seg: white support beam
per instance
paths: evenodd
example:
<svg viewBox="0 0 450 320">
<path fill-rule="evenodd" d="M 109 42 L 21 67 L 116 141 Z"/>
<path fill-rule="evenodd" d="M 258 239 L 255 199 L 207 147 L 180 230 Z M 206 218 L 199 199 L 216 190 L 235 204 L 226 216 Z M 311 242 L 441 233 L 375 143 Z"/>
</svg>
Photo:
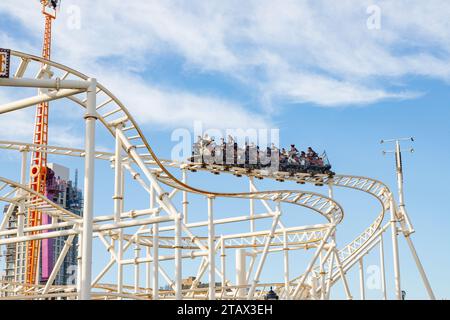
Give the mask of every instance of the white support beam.
<svg viewBox="0 0 450 320">
<path fill-rule="evenodd" d="M 393 195 L 391 193 L 390 206 L 390 210 L 391 216 L 390 221 L 391 229 L 392 249 L 393 257 L 394 277 L 395 291 L 396 299 L 401 300 L 402 298 L 400 272 L 399 252 L 398 243 L 398 235 L 397 224 L 396 211 L 395 204 L 393 199 Z"/>
<path fill-rule="evenodd" d="M 89 85 L 87 93 L 87 108 L 85 118 L 86 125 L 85 146 L 85 168 L 84 191 L 83 224 L 82 241 L 81 284 L 79 295 L 79 300 L 91 300 L 92 266 L 93 222 L 94 198 L 94 184 L 95 162 L 95 129 L 97 117 L 96 112 L 96 93 L 97 83 L 95 79 L 89 79 Z"/>
<path fill-rule="evenodd" d="M 121 155 L 122 148 L 122 144 L 119 135 L 120 129 L 121 131 L 122 124 L 118 124 L 115 129 L 115 145 L 114 168 L 114 194 L 113 198 L 114 204 L 114 224 L 121 224 L 121 214 L 123 210 L 123 177 L 122 154 Z M 118 237 L 114 244 L 117 246 L 117 292 L 122 295 L 123 292 L 123 266 L 121 262 L 123 258 L 123 230 L 119 228 L 118 233 Z"/>
<path fill-rule="evenodd" d="M 275 230 L 280 218 L 281 213 L 279 210 L 275 215 L 271 228 L 270 232 L 267 238 L 263 252 L 257 268 L 253 282 L 248 294 L 248 299 L 254 299 L 253 295 L 254 295 L 255 290 L 260 278 L 265 261 L 266 260 L 270 245 L 274 237 Z"/>
<path fill-rule="evenodd" d="M 81 89 L 61 89 L 63 90 L 56 91 L 40 94 L 36 96 L 0 105 L 0 114 L 4 114 L 22 109 L 36 105 L 45 102 L 49 102 L 55 100 L 82 93 L 85 90 Z"/>
<path fill-rule="evenodd" d="M 380 251 L 380 268 L 381 276 L 380 274 L 381 280 L 381 286 L 382 296 L 384 300 L 387 300 L 386 281 L 385 270 L 384 251 L 383 234 L 381 233 L 379 237 L 380 239 L 379 243 Z"/>
<path fill-rule="evenodd" d="M 214 198 L 212 197 L 207 197 L 208 207 L 208 250 L 209 272 L 209 300 L 215 300 L 215 293 L 216 295 L 215 288 L 215 237 L 214 222 L 213 224 L 214 218 L 213 206 Z"/>
<path fill-rule="evenodd" d="M 331 234 L 332 234 L 335 229 L 335 224 L 331 225 L 327 232 L 316 251 L 305 272 L 302 276 L 297 285 L 293 293 L 292 298 L 294 299 L 298 298 L 299 295 L 303 285 L 304 284 L 307 277 L 311 271 L 318 258 L 322 251 Z"/>
<path fill-rule="evenodd" d="M 359 261 L 359 268 L 360 286 L 360 294 L 361 300 L 365 300 L 366 299 L 365 290 L 365 284 L 364 269 L 363 258 L 360 258 Z"/>
<path fill-rule="evenodd" d="M 63 263 L 66 256 L 73 243 L 73 242 L 75 235 L 73 235 L 68 237 L 63 248 L 59 254 L 58 258 L 54 266 L 51 274 L 46 284 L 42 293 L 43 294 L 47 294 L 56 277 L 60 270 L 62 263 Z"/>
<path fill-rule="evenodd" d="M 0 86 L 11 87 L 25 87 L 30 88 L 53 89 L 81 89 L 84 91 L 88 90 L 90 85 L 90 81 L 78 80 L 71 80 L 49 79 L 36 79 L 14 78 L 8 78 L 6 79 L 0 79 Z"/>
</svg>

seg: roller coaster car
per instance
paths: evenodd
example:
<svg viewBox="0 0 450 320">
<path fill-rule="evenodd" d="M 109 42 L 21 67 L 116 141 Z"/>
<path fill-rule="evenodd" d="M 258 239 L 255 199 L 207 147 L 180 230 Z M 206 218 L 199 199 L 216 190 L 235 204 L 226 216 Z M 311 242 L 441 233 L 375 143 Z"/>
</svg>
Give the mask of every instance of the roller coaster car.
<svg viewBox="0 0 450 320">
<path fill-rule="evenodd" d="M 277 171 L 287 173 L 291 176 L 299 173 L 304 174 L 308 174 L 312 176 L 319 174 L 325 174 L 331 176 L 335 174 L 331 170 L 332 167 L 329 161 L 325 151 L 320 157 L 301 159 L 297 158 L 281 159 Z M 228 163 L 223 165 L 214 163 L 214 171 L 220 170 L 217 166 L 224 170 L 230 170 L 232 167 L 235 172 L 235 175 L 239 177 L 246 173 L 250 173 L 254 170 L 262 170 L 271 167 L 271 163 L 265 164 L 258 163 L 254 164 L 249 162 L 248 159 L 240 159 L 240 162 L 235 156 L 233 164 Z M 192 155 L 188 160 L 192 163 L 200 163 L 202 168 L 206 168 L 207 164 L 204 160 L 204 156 L 199 154 L 199 150 L 195 150 Z"/>
</svg>

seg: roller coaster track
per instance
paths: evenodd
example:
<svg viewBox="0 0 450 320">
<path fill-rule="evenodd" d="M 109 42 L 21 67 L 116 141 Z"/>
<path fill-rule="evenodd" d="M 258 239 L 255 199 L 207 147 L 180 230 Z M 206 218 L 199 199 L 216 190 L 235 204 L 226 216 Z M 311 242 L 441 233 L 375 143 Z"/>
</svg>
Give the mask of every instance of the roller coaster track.
<svg viewBox="0 0 450 320">
<path fill-rule="evenodd" d="M 332 199 L 313 192 L 281 190 L 271 191 L 234 193 L 209 191 L 194 187 L 181 181 L 170 172 L 169 168 L 186 169 L 192 171 L 209 171 L 215 173 L 220 173 L 251 176 L 261 179 L 266 178 L 282 181 L 293 181 L 301 184 L 306 183 L 322 186 L 327 185 L 352 189 L 364 192 L 374 197 L 381 205 L 381 211 L 370 226 L 365 230 L 354 240 L 339 251 L 339 257 L 344 265 L 349 265 L 358 255 L 361 248 L 372 239 L 382 224 L 386 211 L 390 208 L 392 195 L 388 187 L 380 181 L 365 177 L 338 175 L 333 176 L 300 174 L 272 173 L 261 170 L 249 171 L 235 168 L 227 169 L 215 165 L 185 164 L 159 159 L 151 147 L 149 142 L 130 113 L 118 98 L 102 85 L 97 84 L 97 101 L 102 101 L 96 107 L 98 119 L 110 133 L 113 137 L 120 138 L 127 156 L 123 159 L 138 167 L 139 172 L 130 167 L 127 168 L 138 181 L 141 174 L 154 174 L 159 181 L 175 189 L 211 197 L 237 198 L 244 199 L 256 199 L 287 203 L 302 206 L 318 212 L 330 222 L 337 224 L 343 220 L 344 214 L 342 207 Z M 11 50 L 11 56 L 21 60 L 14 75 L 16 79 L 22 78 L 28 69 L 31 61 L 41 68 L 37 78 L 41 77 L 43 73 L 51 71 L 53 78 L 64 80 L 75 79 L 88 80 L 87 76 L 66 66 L 31 55 Z M 80 219 L 62 208 L 57 208 L 41 197 L 42 203 L 27 205 L 38 205 L 40 210 L 49 210 L 49 215 L 53 214 L 62 220 Z M 322 236 L 329 227 L 323 227 L 300 231 L 297 236 L 303 233 L 306 237 L 293 241 L 299 244 L 314 243 L 321 237 L 311 236 L 311 232 L 319 232 Z M 85 151 L 74 149 L 48 146 L 45 151 L 50 154 L 83 157 Z M 43 147 L 35 145 L 4 141 L 0 145 L 2 149 L 20 150 L 25 147 L 32 151 Z M 3 178 L 0 181 L 6 186 L 10 187 L 12 193 L 0 199 L 8 201 L 11 194 L 16 192 L 17 188 L 21 188 L 30 194 L 31 190 Z M 115 154 L 104 152 L 96 152 L 96 158 L 102 160 L 110 160 Z M 86 101 L 74 95 L 66 97 L 86 109 Z M 399 220 L 402 220 L 401 212 L 395 210 Z M 333 282 L 340 277 L 336 272 L 333 276 Z M 295 285 L 300 278 L 292 279 L 291 284 Z M 241 239 L 241 244 L 233 244 L 237 247 L 246 241 Z M 186 245 L 194 247 L 194 242 Z M 11 203 L 18 203 L 15 198 Z M 159 194 L 160 198 L 165 194 Z M 119 124 L 121 128 L 117 130 Z"/>
<path fill-rule="evenodd" d="M 225 169 L 221 166 L 214 165 L 188 164 L 177 163 L 176 161 L 164 160 L 159 160 L 165 167 L 178 168 L 184 168 L 193 171 L 218 172 L 225 174 L 246 175 L 262 178 L 272 179 L 302 183 L 308 183 L 318 185 L 330 185 L 362 191 L 371 195 L 381 204 L 382 210 L 373 223 L 360 235 L 353 241 L 342 249 L 339 254 L 343 262 L 358 250 L 375 232 L 379 227 L 384 217 L 385 212 L 389 209 L 390 203 L 390 191 L 386 185 L 379 181 L 364 177 L 341 175 L 337 175 L 330 177 L 327 175 L 320 175 L 312 176 L 308 174 L 298 174 L 292 175 L 285 173 L 276 173 L 272 174 L 259 170 L 254 170 L 250 171 L 237 168 Z M 312 207 L 309 207 L 324 216 L 329 216 L 324 212 L 328 212 L 329 208 L 334 205 L 340 208 L 334 218 L 337 221 L 342 221 L 342 216 L 343 212 L 339 204 L 333 203 L 331 206 L 327 198 L 318 198 L 320 195 L 312 193 L 305 193 L 302 197 L 298 198 L 296 202 L 302 199 L 308 203 L 313 203 L 317 206 L 323 209 L 326 202 L 328 210 L 316 210 Z M 299 196 L 299 193 L 290 191 L 275 191 L 268 194 L 263 192 L 254 193 L 254 199 L 274 200 L 278 199 L 283 202 L 292 203 L 292 199 Z M 84 157 L 84 150 L 71 148 L 66 148 L 54 146 L 48 146 L 46 152 L 50 154 L 78 157 Z M 20 151 L 25 148 L 31 151 L 43 148 L 36 145 L 18 142 L 6 141 L 0 141 L 0 148 L 3 149 Z M 104 152 L 96 152 L 96 159 L 109 161 L 114 157 L 114 153 Z M 243 194 L 235 194 L 235 197 L 244 198 L 252 195 L 244 192 Z M 157 163 L 148 159 L 144 158 L 148 164 L 154 167 Z M 177 186 L 160 177 L 164 182 L 173 187 Z"/>
</svg>

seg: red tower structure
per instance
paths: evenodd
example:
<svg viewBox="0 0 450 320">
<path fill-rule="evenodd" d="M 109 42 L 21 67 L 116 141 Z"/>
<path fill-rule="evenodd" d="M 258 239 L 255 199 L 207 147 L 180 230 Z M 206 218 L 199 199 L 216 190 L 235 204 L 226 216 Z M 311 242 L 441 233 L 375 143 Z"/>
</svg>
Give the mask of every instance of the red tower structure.
<svg viewBox="0 0 450 320">
<path fill-rule="evenodd" d="M 30 171 L 30 186 L 32 190 L 44 195 L 46 194 L 47 166 L 47 154 L 43 148 L 33 152 Z M 52 24 L 56 17 L 56 10 L 60 4 L 60 1 L 52 0 L 41 0 L 42 8 L 42 12 L 45 18 L 45 29 L 42 55 L 44 59 L 50 60 L 51 51 L 52 29 Z M 48 124 L 49 106 L 48 101 L 37 105 L 33 141 L 35 145 L 48 146 Z M 40 240 L 35 240 L 27 243 L 26 258 L 26 272 L 25 279 L 26 283 L 31 285 L 36 284 L 40 250 Z M 31 227 L 42 225 L 42 214 L 39 210 L 33 209 L 29 209 L 27 219 L 27 225 Z M 31 200 L 35 202 L 39 199 L 35 198 Z"/>
</svg>

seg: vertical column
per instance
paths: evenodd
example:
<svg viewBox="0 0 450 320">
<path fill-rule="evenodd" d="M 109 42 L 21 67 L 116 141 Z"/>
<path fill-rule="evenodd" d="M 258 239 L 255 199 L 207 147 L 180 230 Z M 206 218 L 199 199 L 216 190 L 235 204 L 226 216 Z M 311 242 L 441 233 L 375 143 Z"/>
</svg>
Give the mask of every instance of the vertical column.
<svg viewBox="0 0 450 320">
<path fill-rule="evenodd" d="M 360 285 L 360 292 L 361 300 L 365 300 L 365 286 L 364 271 L 363 258 L 360 258 L 359 261 L 359 267 Z"/>
<path fill-rule="evenodd" d="M 334 197 L 333 182 L 332 178 L 331 180 L 330 178 L 328 185 L 328 192 L 329 198 L 333 199 Z"/>
<path fill-rule="evenodd" d="M 151 287 L 151 280 L 152 274 L 151 267 L 151 263 L 150 259 L 151 255 L 151 248 L 150 246 L 146 246 L 145 251 L 146 249 L 146 255 L 145 253 L 146 259 L 150 260 L 146 263 L 145 275 L 146 275 L 145 285 L 146 283 L 146 292 L 148 292 L 149 294 Z"/>
<path fill-rule="evenodd" d="M 402 299 L 401 290 L 400 269 L 399 254 L 397 233 L 397 224 L 396 211 L 395 204 L 393 199 L 393 195 L 391 193 L 390 208 L 391 218 L 390 222 L 391 226 L 391 232 L 393 251 L 394 278 L 395 284 L 395 292 L 397 301 Z"/>
<path fill-rule="evenodd" d="M 16 250 L 16 268 L 15 266 L 16 281 L 22 280 L 17 277 L 25 272 L 25 264 L 26 260 L 23 258 L 26 253 L 26 243 L 22 242 L 15 244 Z M 23 230 L 26 222 L 25 221 L 26 209 L 21 200 L 17 209 L 17 236 L 20 237 L 24 235 Z M 21 155 L 21 176 L 20 183 L 25 186 L 27 185 L 27 171 L 28 151 L 27 147 L 20 149 Z M 25 192 L 20 188 L 20 194 L 16 194 L 19 196 Z"/>
<path fill-rule="evenodd" d="M 85 165 L 84 190 L 83 225 L 82 231 L 83 237 L 82 246 L 81 279 L 79 299 L 84 300 L 90 300 L 91 296 L 92 266 L 92 253 L 93 231 L 94 188 L 95 142 L 95 127 L 97 118 L 96 109 L 96 91 L 97 83 L 95 79 L 88 79 L 90 84 L 87 93 L 87 111 L 85 117 Z"/>
<path fill-rule="evenodd" d="M 140 275 L 140 264 L 139 260 L 140 256 L 140 251 L 141 249 L 139 243 L 139 236 L 137 239 L 137 243 L 135 247 L 135 262 L 134 260 L 135 283 L 134 288 L 135 286 L 135 293 L 137 294 L 139 293 Z"/>
<path fill-rule="evenodd" d="M 287 233 L 286 231 L 283 232 L 284 240 L 283 252 L 284 256 L 284 271 L 285 291 L 285 295 L 286 293 L 285 299 L 288 300 L 289 298 L 289 251 Z"/>
<path fill-rule="evenodd" d="M 26 186 L 27 182 L 27 164 L 28 152 L 27 148 L 21 148 L 20 153 L 21 151 L 21 177 L 20 182 L 21 184 Z M 18 209 L 18 213 L 17 226 L 18 232 L 17 236 L 19 237 L 24 235 L 23 230 L 25 222 L 25 209 L 21 201 L 21 205 L 20 203 Z M 16 246 L 17 248 L 22 247 L 24 247 L 23 243 L 18 243 Z M 18 259 L 17 261 L 20 263 Z"/>
<path fill-rule="evenodd" d="M 187 191 L 183 191 L 182 194 L 182 198 L 183 204 L 182 202 L 183 214 L 184 224 L 187 224 L 188 222 L 188 203 L 189 205 L 188 199 L 188 195 Z M 187 182 L 187 174 L 186 169 L 183 169 L 182 172 L 182 182 L 186 184 Z"/>
<path fill-rule="evenodd" d="M 384 300 L 387 300 L 386 284 L 385 271 L 384 252 L 383 233 L 381 233 L 380 236 L 380 263 L 381 275 L 382 295 Z"/>
<path fill-rule="evenodd" d="M 216 296 L 215 287 L 215 232 L 214 227 L 213 204 L 213 197 L 209 196 L 208 199 L 208 249 L 209 271 L 209 300 L 215 300 Z"/>
<path fill-rule="evenodd" d="M 255 211 L 254 208 L 254 199 L 250 199 L 249 201 L 250 205 L 250 218 L 251 216 L 250 225 L 250 232 L 254 232 L 255 230 L 255 220 L 253 219 Z M 249 177 L 249 190 L 250 192 L 254 192 L 255 191 L 254 182 L 254 177 Z"/>
<path fill-rule="evenodd" d="M 242 286 L 247 285 L 246 266 L 246 254 L 245 249 L 237 249 L 236 252 L 236 285 L 238 286 Z M 238 293 L 237 295 L 238 299 L 243 297 L 246 291 L 243 287 L 242 289 L 238 289 Z"/>
<path fill-rule="evenodd" d="M 153 246 L 153 299 L 158 301 L 159 297 L 159 223 L 155 223 L 153 226 L 153 236 L 152 240 Z M 152 184 L 151 186 L 150 193 L 150 204 L 151 208 L 155 208 L 155 191 Z M 159 212 L 155 212 L 155 217 L 159 216 Z"/>
<path fill-rule="evenodd" d="M 119 133 L 120 133 L 123 124 L 117 124 L 115 131 L 115 155 L 114 160 L 115 180 L 113 202 L 114 200 L 114 221 L 116 224 L 121 222 L 121 214 L 123 210 L 123 182 L 122 152 L 122 145 Z M 120 295 L 123 291 L 123 267 L 122 263 L 123 257 L 123 230 L 118 228 L 117 253 L 117 291 Z"/>
<path fill-rule="evenodd" d="M 327 284 L 325 290 L 325 294 L 324 299 L 329 300 L 330 296 L 331 286 L 331 282 L 333 273 L 334 255 L 335 255 L 334 250 L 331 254 L 329 263 L 328 272 L 328 279 Z M 334 199 L 334 182 L 333 178 L 330 178 L 328 184 L 328 194 L 330 199 Z M 337 246 L 336 245 L 337 240 L 336 239 L 336 230 L 334 230 L 331 236 L 331 238 L 333 241 L 333 245 Z M 332 217 L 333 224 L 335 222 L 334 218 L 334 214 Z"/>
<path fill-rule="evenodd" d="M 255 226 L 255 222 L 254 218 L 255 210 L 255 203 L 254 199 L 250 199 L 249 202 L 249 214 L 251 219 L 250 220 L 250 232 L 254 233 L 256 229 Z M 256 188 L 254 184 L 254 177 L 249 176 L 249 192 L 255 192 Z M 249 269 L 249 277 L 253 267 L 254 261 L 255 263 L 256 255 L 252 256 L 252 260 L 251 265 Z M 255 245 L 256 239 L 255 235 L 252 238 L 252 244 Z M 252 250 L 254 254 L 256 251 L 255 246 Z"/>
<path fill-rule="evenodd" d="M 222 235 L 220 240 L 221 244 L 221 262 L 222 280 L 222 288 L 225 288 L 226 286 L 226 259 L 225 246 L 225 242 L 223 237 Z"/>
<path fill-rule="evenodd" d="M 175 252 L 175 300 L 182 300 L 182 248 L 181 241 L 182 219 L 182 215 L 178 213 L 174 214 L 175 232 L 175 248 L 174 246 Z"/>
<path fill-rule="evenodd" d="M 77 283 L 76 284 L 77 288 L 77 292 L 81 293 L 81 280 L 82 260 L 82 244 L 83 240 L 82 233 L 79 233 L 78 235 L 77 254 L 77 280 L 76 278 Z"/>
</svg>

